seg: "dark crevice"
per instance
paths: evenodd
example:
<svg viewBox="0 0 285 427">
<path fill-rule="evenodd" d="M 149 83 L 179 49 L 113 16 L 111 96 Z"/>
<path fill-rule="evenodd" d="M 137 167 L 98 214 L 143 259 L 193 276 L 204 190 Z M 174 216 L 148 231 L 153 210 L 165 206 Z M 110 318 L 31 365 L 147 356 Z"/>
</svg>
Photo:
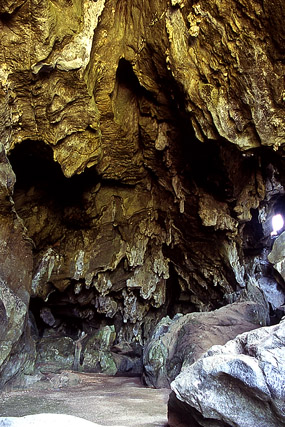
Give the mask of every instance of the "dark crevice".
<svg viewBox="0 0 285 427">
<path fill-rule="evenodd" d="M 273 213 L 274 215 L 281 214 L 284 219 L 285 219 L 285 195 L 277 195 L 277 196 L 273 198 Z"/>
<path fill-rule="evenodd" d="M 116 74 L 116 81 L 118 86 L 126 89 L 131 93 L 138 99 L 144 98 L 154 103 L 156 103 L 155 99 L 152 93 L 142 86 L 139 81 L 136 75 L 130 62 L 123 58 L 120 58 Z"/>
<path fill-rule="evenodd" d="M 167 291 L 166 298 L 168 302 L 167 313 L 172 319 L 178 312 L 184 314 L 197 311 L 197 307 L 191 303 L 191 294 L 187 290 L 187 285 L 184 281 L 185 290 L 185 291 L 182 290 L 179 281 L 183 281 L 180 277 L 179 279 L 174 267 L 171 263 L 170 265 L 170 278 L 167 282 Z"/>
<path fill-rule="evenodd" d="M 47 335 L 52 331 L 57 335 L 62 337 L 67 336 L 73 339 L 77 339 L 82 331 L 88 334 L 91 334 L 99 330 L 101 326 L 110 325 L 114 324 L 114 318 L 106 317 L 106 313 L 100 313 L 96 308 L 96 298 L 100 295 L 93 289 L 86 289 L 83 284 L 82 290 L 79 294 L 75 294 L 74 289 L 74 283 L 72 283 L 65 291 L 61 292 L 57 290 L 50 295 L 47 301 L 43 301 L 40 297 L 32 297 L 30 301 L 30 310 L 34 317 L 39 337 Z"/>
<path fill-rule="evenodd" d="M 89 229 L 92 219 L 88 215 L 86 211 L 84 195 L 97 185 L 98 181 L 98 177 L 94 168 L 87 169 L 80 175 L 76 175 L 70 178 L 66 178 L 63 173 L 59 164 L 53 160 L 53 153 L 51 148 L 40 141 L 25 141 L 14 148 L 9 157 L 13 169 L 16 175 L 16 182 L 14 190 L 14 199 L 17 212 L 24 222 L 27 227 L 29 235 L 34 240 L 38 250 L 57 241 L 69 230 L 74 230 Z M 35 226 L 43 216 L 47 216 L 48 225 L 51 231 L 47 232 L 47 223 L 42 225 L 42 231 L 34 232 Z"/>
<path fill-rule="evenodd" d="M 133 92 L 138 94 L 143 89 L 140 84 L 135 74 L 134 73 L 131 63 L 123 58 L 121 58 L 118 65 L 116 76 L 116 78 L 119 84 L 128 88 Z"/>
<path fill-rule="evenodd" d="M 0 13 L 0 20 L 3 24 L 8 26 L 9 24 L 15 17 L 22 7 L 26 4 L 27 0 L 24 0 L 23 3 L 14 8 L 12 11 L 8 12 L 4 12 Z"/>
<path fill-rule="evenodd" d="M 0 20 L 4 25 L 8 25 L 11 21 L 13 18 L 13 14 L 7 13 L 9 12 L 5 12 L 1 14 L 0 15 Z"/>
<path fill-rule="evenodd" d="M 53 153 L 51 148 L 40 141 L 26 141 L 16 146 L 10 155 L 9 159 L 16 176 L 15 192 L 23 191 L 27 191 L 33 186 L 43 192 L 49 199 L 53 198 L 55 201 L 63 206 L 70 206 L 82 203 L 82 198 L 83 192 L 89 189 L 98 181 L 98 177 L 94 169 L 90 168 L 80 175 L 76 175 L 70 178 L 66 178 L 63 173 L 59 164 L 53 160 Z"/>
<path fill-rule="evenodd" d="M 251 213 L 252 217 L 251 221 L 247 222 L 244 227 L 243 232 L 243 241 L 244 253 L 246 256 L 251 255 L 258 255 L 262 250 L 264 246 L 264 241 L 263 243 L 264 236 L 262 226 L 260 222 L 258 217 L 259 213 L 258 209 L 251 209 Z"/>
</svg>

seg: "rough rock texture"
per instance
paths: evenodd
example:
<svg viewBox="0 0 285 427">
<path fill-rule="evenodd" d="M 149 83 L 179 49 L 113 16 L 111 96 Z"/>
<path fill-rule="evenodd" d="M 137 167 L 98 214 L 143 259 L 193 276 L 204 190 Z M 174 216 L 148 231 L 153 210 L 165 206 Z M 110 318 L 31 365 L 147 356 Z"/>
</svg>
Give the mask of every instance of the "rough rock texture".
<svg viewBox="0 0 285 427">
<path fill-rule="evenodd" d="M 66 336 L 60 336 L 53 331 L 41 338 L 38 342 L 36 349 L 37 355 L 35 363 L 35 369 L 39 374 L 48 372 L 57 373 L 63 370 L 68 370 L 81 371 L 95 373 L 99 372 L 107 375 L 124 374 L 140 375 L 143 373 L 142 356 L 142 350 L 140 345 L 135 343 L 130 343 L 121 341 L 119 344 L 114 345 L 116 335 L 114 325 L 103 327 L 89 337 L 85 335 L 76 340 Z"/>
<path fill-rule="evenodd" d="M 70 369 L 71 370 L 74 366 L 74 355 L 75 357 L 74 341 L 69 337 L 44 337 L 40 342 L 37 347 L 37 352 L 36 367 L 39 372 L 59 372 L 66 369 Z"/>
<path fill-rule="evenodd" d="M 116 328 L 115 345 L 125 342 L 143 346 L 158 321 L 167 314 L 212 310 L 236 299 L 241 290 L 251 285 L 267 290 L 273 281 L 277 297 L 270 295 L 271 312 L 284 303 L 284 292 L 273 276 L 273 268 L 266 258 L 271 249 L 270 222 L 273 213 L 285 214 L 284 137 L 284 2 L 232 0 L 228 1 L 138 0 L 96 0 L 3 0 L 0 6 L 0 137 L 17 179 L 12 196 L 13 180 L 1 188 L 1 198 L 7 211 L 12 208 L 6 198 L 8 186 L 15 214 L 1 213 L 1 240 L 9 245 L 8 272 L 0 276 L 10 291 L 15 292 L 14 279 L 7 281 L 5 275 L 16 275 L 22 271 L 16 288 L 25 295 L 21 325 L 11 342 L 17 343 L 23 333 L 29 297 L 33 335 L 38 340 L 51 329 L 61 336 L 77 340 L 83 331 L 90 337 L 106 326 Z M 13 234 L 17 247 L 7 238 L 17 223 L 18 231 Z M 25 225 L 30 240 L 22 240 Z M 12 345 L 6 351 L 13 361 Z M 33 254 L 32 282 L 30 275 Z"/>
<path fill-rule="evenodd" d="M 262 427 L 268 426 L 272 427 L 284 425 L 285 421 L 284 405 L 285 393 L 285 321 L 284 318 L 279 325 L 261 328 L 238 336 L 235 340 L 229 341 L 225 346 L 214 346 L 195 363 L 191 366 L 186 368 L 174 381 L 171 385 L 177 397 L 184 405 L 178 404 L 178 416 L 176 419 L 175 408 L 175 400 L 170 399 L 169 414 L 169 426 L 190 426 L 192 419 L 202 426 L 251 426 L 255 425 Z"/>
<path fill-rule="evenodd" d="M 285 284 L 285 232 L 283 232 L 274 242 L 273 246 L 272 251 L 268 256 L 268 260 L 274 265 L 275 270 L 279 273 L 283 280 L 283 284 Z"/>
<path fill-rule="evenodd" d="M 22 222 L 15 211 L 12 196 L 13 187 L 15 182 L 15 176 L 6 155 L 2 144 L 0 144 L 0 220 L 1 224 L 0 231 L 0 322 L 1 326 L 0 335 L 0 387 L 24 369 L 27 374 L 33 372 L 33 364 L 35 357 L 35 347 L 28 330 L 27 325 L 28 319 L 27 312 L 31 285 L 32 269 L 32 247 L 24 226 Z"/>
<path fill-rule="evenodd" d="M 191 313 L 184 316 L 178 315 L 172 320 L 168 317 L 162 319 L 156 327 L 150 340 L 145 346 L 143 362 L 144 366 L 144 379 L 148 385 L 158 387 L 169 387 L 171 382 L 176 378 L 178 374 L 188 366 L 193 364 L 197 359 L 211 347 L 218 344 L 222 345 L 231 339 L 244 332 L 257 328 L 266 323 L 266 310 L 263 305 L 252 302 L 241 302 L 232 304 L 209 313 Z"/>
</svg>

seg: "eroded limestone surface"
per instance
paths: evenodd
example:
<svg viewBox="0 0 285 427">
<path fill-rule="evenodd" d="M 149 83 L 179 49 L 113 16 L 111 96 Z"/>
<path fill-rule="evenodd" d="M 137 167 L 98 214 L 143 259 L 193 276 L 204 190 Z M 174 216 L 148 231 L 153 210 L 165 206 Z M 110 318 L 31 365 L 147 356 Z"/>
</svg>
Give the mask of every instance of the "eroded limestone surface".
<svg viewBox="0 0 285 427">
<path fill-rule="evenodd" d="M 12 196 L 15 177 L 10 164 L 6 156 L 4 147 L 0 143 L 0 220 L 1 224 L 0 231 L 0 255 L 1 259 L 0 268 L 0 321 L 1 325 L 0 336 L 0 388 L 21 370 L 27 374 L 33 373 L 33 365 L 35 357 L 35 345 L 27 328 L 29 299 L 31 288 L 32 266 L 32 246 L 22 221 L 15 210 Z"/>
<path fill-rule="evenodd" d="M 285 232 L 283 232 L 274 242 L 274 244 L 271 252 L 268 256 L 269 261 L 274 265 L 275 270 L 279 273 L 283 280 L 285 279 Z"/>
<path fill-rule="evenodd" d="M 159 320 L 166 315 L 213 310 L 237 299 L 241 291 L 250 285 L 265 289 L 273 282 L 277 297 L 269 296 L 273 318 L 276 309 L 284 303 L 284 280 L 276 280 L 267 257 L 272 245 L 270 222 L 273 213 L 285 214 L 284 141 L 284 8 L 281 1 L 272 2 L 221 1 L 135 0 L 130 3 L 120 0 L 40 0 L 4 0 L 0 6 L 0 133 L 3 146 L 1 157 L 1 252 L 5 267 L 1 273 L 1 292 L 20 293 L 19 318 L 12 320 L 20 327 L 6 326 L 14 338 L 2 340 L 10 343 L 2 360 L 11 359 L 10 373 L 3 375 L 4 383 L 35 359 L 12 361 L 16 343 L 30 342 L 27 312 L 30 297 L 30 326 L 39 353 L 46 340 L 65 342 L 71 339 L 75 354 L 75 343 L 84 331 L 86 338 L 82 345 L 78 366 L 91 368 L 88 359 L 97 360 L 92 366 L 96 373 L 101 362 L 111 370 L 138 370 L 136 358 Z M 113 341 L 103 349 L 93 338 L 109 328 L 114 331 Z M 112 346 L 121 345 L 126 349 L 131 343 L 136 350 L 113 352 Z"/>
</svg>

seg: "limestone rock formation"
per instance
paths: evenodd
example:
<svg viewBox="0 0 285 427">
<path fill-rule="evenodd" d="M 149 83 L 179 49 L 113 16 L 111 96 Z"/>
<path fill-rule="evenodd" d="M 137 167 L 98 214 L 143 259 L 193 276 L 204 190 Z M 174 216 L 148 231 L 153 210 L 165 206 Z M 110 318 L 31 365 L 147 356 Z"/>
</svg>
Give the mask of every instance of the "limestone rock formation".
<svg viewBox="0 0 285 427">
<path fill-rule="evenodd" d="M 30 368 L 34 356 L 24 359 L 26 345 L 33 354 L 30 328 L 39 349 L 48 335 L 77 341 L 83 332 L 90 338 L 106 327 L 115 329 L 115 346 L 125 343 L 143 347 L 156 325 L 164 316 L 214 310 L 237 299 L 241 291 L 251 286 L 267 289 L 272 285 L 275 292 L 267 292 L 272 319 L 284 301 L 284 290 L 273 275 L 273 268 L 267 258 L 272 246 L 270 223 L 273 213 L 285 214 L 284 135 L 284 9 L 282 0 L 249 3 L 244 0 L 185 1 L 181 0 L 96 0 L 2 0 L 0 7 L 0 132 L 2 146 L 0 159 L 1 201 L 1 263 L 0 278 L 5 332 L 1 338 L 7 345 L 0 361 L 2 371 L 10 364 L 3 381 Z M 28 305 L 30 310 L 30 327 L 27 323 Z M 116 363 L 122 367 L 122 357 Z"/>
<path fill-rule="evenodd" d="M 199 313 L 192 313 L 182 316 L 178 315 L 172 320 L 168 317 L 161 320 L 155 329 L 149 342 L 145 345 L 143 362 L 144 366 L 144 378 L 146 383 L 151 386 L 158 387 L 169 387 L 171 382 L 176 378 L 178 374 L 188 366 L 192 365 L 201 355 L 214 345 L 220 344 L 224 344 L 229 340 L 244 332 L 258 328 L 262 325 L 266 324 L 266 309 L 260 304 L 252 302 L 238 302 L 208 313 L 203 312 Z"/>
<path fill-rule="evenodd" d="M 283 280 L 284 285 L 285 283 L 285 232 L 283 232 L 274 242 L 273 246 L 272 251 L 268 256 L 269 261 L 274 265 L 275 270 L 279 273 Z"/>
<path fill-rule="evenodd" d="M 63 370 L 70 370 L 74 368 L 75 348 L 74 341 L 69 337 L 46 337 L 41 339 L 41 340 L 37 347 L 37 356 L 35 366 L 39 372 L 59 372 Z"/>
<path fill-rule="evenodd" d="M 171 427 L 195 425 L 214 427 L 223 425 L 236 426 L 252 425 L 273 427 L 285 424 L 284 406 L 285 364 L 285 318 L 279 325 L 257 329 L 243 334 L 223 346 L 214 346 L 195 363 L 184 370 L 174 381 L 171 386 L 181 404 L 172 396 L 169 408 L 169 423 Z"/>
<path fill-rule="evenodd" d="M 31 285 L 32 269 L 32 246 L 25 228 L 14 207 L 12 196 L 13 186 L 16 179 L 5 153 L 4 147 L 0 143 L 0 219 L 1 223 L 0 232 L 0 255 L 1 259 L 0 268 L 0 322 L 1 326 L 0 335 L 0 387 L 24 369 L 26 374 L 33 372 L 33 361 L 35 357 L 35 346 L 30 336 L 27 325 L 28 321 L 28 315 L 27 315 Z"/>
</svg>

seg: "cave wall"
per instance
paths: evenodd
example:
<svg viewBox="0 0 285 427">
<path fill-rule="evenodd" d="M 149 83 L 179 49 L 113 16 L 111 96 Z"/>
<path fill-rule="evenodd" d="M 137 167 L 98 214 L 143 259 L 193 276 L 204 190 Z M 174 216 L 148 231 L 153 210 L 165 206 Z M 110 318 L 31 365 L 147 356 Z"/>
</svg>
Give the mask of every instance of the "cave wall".
<svg viewBox="0 0 285 427">
<path fill-rule="evenodd" d="M 22 221 L 18 216 L 15 210 L 12 198 L 13 187 L 15 182 L 15 176 L 5 153 L 4 147 L 0 143 L 0 204 L 1 208 L 0 219 L 1 223 L 0 232 L 0 254 L 1 258 L 0 271 L 0 319 L 1 323 L 0 340 L 0 388 L 20 371 L 30 375 L 33 371 L 33 367 L 35 359 L 35 344 L 31 337 L 28 325 L 28 311 L 31 288 L 32 270 L 33 264 L 32 247 L 31 242 Z"/>
<path fill-rule="evenodd" d="M 1 289 L 8 289 L 23 305 L 7 355 L 29 330 L 26 319 L 30 295 L 34 337 L 55 333 L 76 339 L 82 331 L 92 336 L 101 327 L 115 327 L 114 345 L 123 342 L 143 344 L 158 321 L 166 314 L 212 310 L 234 300 L 251 285 L 267 288 L 269 282 L 276 290 L 273 308 L 284 302 L 282 277 L 273 277 L 273 270 L 266 258 L 272 247 L 270 221 L 273 213 L 285 211 L 284 186 L 284 9 L 282 2 L 234 1 L 135 0 L 130 4 L 122 0 L 5 0 L 0 4 L 0 136 L 4 148 L 1 166 L 8 167 L 7 154 L 15 175 L 9 170 L 12 181 L 1 189 L 6 206 L 1 217 L 4 231 L 0 241 L 6 268 L 1 273 Z M 26 365 L 23 359 L 15 371 Z M 11 236 L 22 244 L 14 244 Z M 5 198 L 9 189 L 9 203 Z"/>
</svg>

